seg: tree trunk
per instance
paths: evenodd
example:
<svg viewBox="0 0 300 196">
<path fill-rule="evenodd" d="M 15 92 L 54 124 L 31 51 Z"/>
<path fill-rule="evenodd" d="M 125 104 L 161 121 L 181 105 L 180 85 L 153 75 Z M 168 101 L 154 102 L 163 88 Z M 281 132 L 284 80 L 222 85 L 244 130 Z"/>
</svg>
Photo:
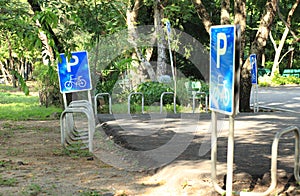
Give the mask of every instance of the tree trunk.
<svg viewBox="0 0 300 196">
<path fill-rule="evenodd" d="M 235 24 L 240 26 L 241 35 L 240 39 L 240 47 L 239 62 L 235 62 L 240 64 L 240 69 L 238 73 L 235 74 L 240 74 L 239 77 L 242 78 L 241 74 L 242 72 L 241 66 L 242 66 L 244 62 L 243 61 L 244 51 L 246 39 L 245 33 L 246 27 L 246 0 L 237 0 L 239 1 L 235 1 L 234 7 L 235 17 Z M 237 107 L 240 107 L 241 97 L 247 96 L 244 94 L 245 93 L 240 91 L 242 85 L 244 81 L 243 80 L 239 80 L 240 84 L 239 84 L 240 86 L 236 87 L 240 90 L 237 90 L 239 94 L 235 96 L 239 96 L 238 102 L 239 106 Z M 250 95 L 249 97 L 249 103 L 250 101 Z"/>
<path fill-rule="evenodd" d="M 275 15 L 276 12 L 277 0 L 268 0 L 265 7 L 266 7 L 265 13 L 261 18 L 259 27 L 255 38 L 253 42 L 252 43 L 250 51 L 251 54 L 256 54 L 257 56 L 258 61 L 260 60 L 261 56 L 264 52 L 264 51 L 268 37 Z M 241 76 L 240 81 L 241 79 L 240 94 L 240 105 L 239 107 L 241 112 L 249 112 L 250 110 L 250 97 L 252 84 L 251 83 L 251 67 L 250 62 L 248 57 L 241 69 Z"/>
<path fill-rule="evenodd" d="M 193 3 L 195 7 L 196 11 L 199 15 L 200 19 L 201 19 L 204 26 L 207 32 L 210 33 L 210 27 L 213 25 L 212 22 L 210 15 L 207 11 L 201 0 L 192 0 Z"/>
<path fill-rule="evenodd" d="M 158 1 L 157 0 L 154 4 L 154 24 L 157 40 L 157 61 L 156 78 L 159 79 L 162 75 L 166 75 L 166 71 L 167 67 L 166 62 L 166 42 L 162 26 L 161 21 L 161 20 L 163 17 L 163 11 Z"/>
<path fill-rule="evenodd" d="M 292 68 L 293 64 L 293 62 L 294 50 L 292 50 L 289 55 L 288 63 L 287 64 L 286 68 Z"/>
<path fill-rule="evenodd" d="M 275 53 L 272 69 L 271 74 L 271 76 L 274 76 L 277 71 L 279 74 L 279 63 L 281 52 L 283 48 L 284 44 L 289 32 L 289 28 L 287 27 L 285 27 L 285 29 L 278 46 L 276 44 L 274 39 L 272 35 L 272 32 L 270 32 L 270 38 L 272 42 L 274 47 Z"/>
<path fill-rule="evenodd" d="M 246 41 L 245 31 L 246 29 L 246 0 L 238 0 L 240 1 L 235 1 L 235 23 L 236 25 L 240 25 L 241 33 L 241 39 L 240 61 L 240 65 L 244 64 L 243 63 L 244 50 Z"/>
<path fill-rule="evenodd" d="M 270 37 L 274 47 L 275 53 L 275 55 L 272 68 L 271 76 L 274 76 L 275 73 L 280 71 L 279 70 L 280 58 L 283 47 L 290 30 L 290 26 L 292 18 L 293 15 L 300 2 L 300 0 L 296 0 L 296 1 L 292 7 L 288 14 L 287 21 L 283 23 L 285 23 L 285 28 L 284 33 L 283 33 L 278 46 L 277 45 L 274 40 L 272 35 L 270 31 Z M 279 9 L 278 7 L 279 16 L 280 14 L 281 16 Z"/>
<path fill-rule="evenodd" d="M 221 10 L 221 20 L 220 24 L 223 25 L 230 24 L 230 0 L 224 0 L 222 1 Z"/>
<path fill-rule="evenodd" d="M 5 68 L 5 67 L 1 61 L 0 62 L 0 66 L 1 70 L 4 80 L 5 84 L 8 85 L 9 84 L 8 77 L 11 81 L 12 80 L 9 75 L 9 74 Z"/>
<path fill-rule="evenodd" d="M 10 40 L 8 36 L 8 34 L 6 34 L 6 40 L 8 44 L 9 56 L 9 63 L 10 65 L 8 69 L 11 73 L 12 77 L 12 80 L 13 88 L 16 88 L 17 86 L 17 82 L 15 73 L 16 71 L 14 62 L 12 54 L 12 46 Z"/>
<path fill-rule="evenodd" d="M 129 3 L 126 14 L 127 18 L 126 23 L 127 23 L 128 31 L 128 40 L 134 47 L 135 53 L 137 53 L 132 55 L 133 59 L 137 59 L 140 63 L 137 63 L 137 61 L 133 61 L 132 67 L 130 71 L 131 72 L 131 76 L 134 81 L 133 82 L 133 86 L 135 86 L 139 83 L 144 81 L 145 77 L 143 73 L 144 68 L 147 72 L 151 80 L 155 81 L 156 80 L 156 76 L 154 70 L 152 66 L 145 56 L 142 53 L 138 47 L 138 46 L 135 40 L 139 39 L 138 38 L 138 32 L 136 31 L 135 24 L 137 23 L 138 11 L 138 10 L 140 6 L 140 0 L 135 0 L 135 2 L 133 7 L 131 10 L 131 4 Z"/>
</svg>

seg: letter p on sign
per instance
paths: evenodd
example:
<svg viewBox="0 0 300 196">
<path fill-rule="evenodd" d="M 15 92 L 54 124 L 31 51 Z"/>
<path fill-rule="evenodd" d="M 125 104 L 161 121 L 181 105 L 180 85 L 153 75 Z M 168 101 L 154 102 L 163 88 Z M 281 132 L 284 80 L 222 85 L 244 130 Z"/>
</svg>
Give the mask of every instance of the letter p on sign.
<svg viewBox="0 0 300 196">
<path fill-rule="evenodd" d="M 71 72 L 71 66 L 75 66 L 78 65 L 79 61 L 79 60 L 78 56 L 74 55 L 71 56 L 73 57 L 69 60 L 74 59 L 74 62 L 70 63 L 72 62 L 68 62 L 68 60 L 66 57 L 67 67 L 67 71 L 70 72 Z"/>
<path fill-rule="evenodd" d="M 220 56 L 225 54 L 226 53 L 227 43 L 227 38 L 225 33 L 224 33 L 221 32 L 217 34 L 217 68 L 220 68 Z M 222 44 L 223 42 L 223 46 L 221 48 L 221 42 Z M 222 39 L 222 42 L 221 41 Z"/>
</svg>

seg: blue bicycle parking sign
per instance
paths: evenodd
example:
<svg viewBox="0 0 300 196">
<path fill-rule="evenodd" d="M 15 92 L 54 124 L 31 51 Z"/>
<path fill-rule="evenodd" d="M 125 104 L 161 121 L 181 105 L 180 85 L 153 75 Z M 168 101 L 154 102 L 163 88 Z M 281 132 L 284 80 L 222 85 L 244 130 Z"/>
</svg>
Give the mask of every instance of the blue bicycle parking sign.
<svg viewBox="0 0 300 196">
<path fill-rule="evenodd" d="M 88 61 L 88 55 L 86 51 L 81 51 L 83 52 L 72 52 L 71 55 L 72 55 L 70 61 L 68 61 L 68 58 L 64 55 L 66 54 L 60 54 L 61 60 L 62 61 L 58 63 L 58 69 L 60 88 L 61 93 L 77 92 L 78 91 L 91 90 L 92 88 L 91 82 L 90 71 Z"/>
<path fill-rule="evenodd" d="M 210 32 L 210 81 L 210 110 L 230 115 L 234 114 L 234 92 L 235 70 L 235 61 L 236 27 L 233 25 L 224 25 L 220 26 L 215 26 L 211 27 Z"/>
<path fill-rule="evenodd" d="M 170 34 L 171 32 L 171 25 L 169 21 L 167 21 L 166 24 L 167 29 L 167 33 Z"/>
<path fill-rule="evenodd" d="M 249 58 L 250 58 L 251 70 L 251 80 L 252 84 L 257 84 L 257 65 L 256 54 L 251 54 Z"/>
</svg>

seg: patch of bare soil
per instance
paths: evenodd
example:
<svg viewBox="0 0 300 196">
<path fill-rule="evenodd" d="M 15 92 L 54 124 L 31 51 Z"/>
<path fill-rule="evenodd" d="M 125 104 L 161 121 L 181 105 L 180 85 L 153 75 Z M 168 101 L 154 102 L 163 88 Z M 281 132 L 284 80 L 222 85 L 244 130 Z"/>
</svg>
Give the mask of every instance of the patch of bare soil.
<svg viewBox="0 0 300 196">
<path fill-rule="evenodd" d="M 69 153 L 63 150 L 60 143 L 60 127 L 58 119 L 50 121 L 22 121 L 18 122 L 12 121 L 0 121 L 0 195 L 81 195 L 133 195 L 137 194 L 135 186 L 144 186 L 138 184 L 139 180 L 145 175 L 140 173 L 131 173 L 113 168 L 105 164 L 93 157 L 83 154 Z"/>
<path fill-rule="evenodd" d="M 60 143 L 60 129 L 59 120 L 51 120 L 49 121 L 0 121 L 0 195 L 91 195 L 200 195 L 218 195 L 211 189 L 210 171 L 210 167 L 205 167 L 201 167 L 202 173 L 198 174 L 200 163 L 195 160 L 189 161 L 185 161 L 177 160 L 169 165 L 162 168 L 155 172 L 130 172 L 114 168 L 104 163 L 91 155 L 87 153 L 74 153 L 64 150 Z M 240 188 L 252 186 L 257 191 L 265 191 L 269 184 L 269 179 L 267 175 L 263 176 L 259 176 L 255 179 L 250 178 L 247 173 L 235 175 L 234 186 Z M 300 193 L 293 181 L 291 175 L 283 172 L 279 177 L 279 189 L 282 195 L 296 195 Z M 218 175 L 220 185 L 223 185 L 224 172 Z M 220 171 L 226 171 L 226 167 L 222 165 L 217 169 Z M 209 166 L 209 160 L 207 160 L 207 165 Z"/>
</svg>

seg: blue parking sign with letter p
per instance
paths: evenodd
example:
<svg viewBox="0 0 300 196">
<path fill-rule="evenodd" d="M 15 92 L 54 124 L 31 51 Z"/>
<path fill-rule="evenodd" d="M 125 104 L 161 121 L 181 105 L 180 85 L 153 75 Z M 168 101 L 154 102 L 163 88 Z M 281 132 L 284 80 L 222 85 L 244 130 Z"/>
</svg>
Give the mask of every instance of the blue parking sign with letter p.
<svg viewBox="0 0 300 196">
<path fill-rule="evenodd" d="M 77 92 L 78 91 L 91 90 L 92 88 L 91 82 L 90 71 L 88 61 L 88 55 L 86 51 L 82 51 L 84 52 L 73 52 L 71 53 L 71 57 L 69 61 L 65 54 L 60 54 L 61 60 L 62 61 L 58 63 L 58 69 L 60 88 L 61 93 Z"/>
<path fill-rule="evenodd" d="M 256 54 L 251 54 L 249 58 L 250 59 L 251 69 L 251 80 L 252 84 L 257 84 L 257 63 Z"/>
<path fill-rule="evenodd" d="M 236 47 L 235 49 L 236 41 L 236 25 L 221 25 L 211 27 L 210 32 L 210 89 L 210 110 L 230 115 L 234 114 L 234 108 L 235 104 L 234 93 L 235 71 L 235 61 Z"/>
</svg>

